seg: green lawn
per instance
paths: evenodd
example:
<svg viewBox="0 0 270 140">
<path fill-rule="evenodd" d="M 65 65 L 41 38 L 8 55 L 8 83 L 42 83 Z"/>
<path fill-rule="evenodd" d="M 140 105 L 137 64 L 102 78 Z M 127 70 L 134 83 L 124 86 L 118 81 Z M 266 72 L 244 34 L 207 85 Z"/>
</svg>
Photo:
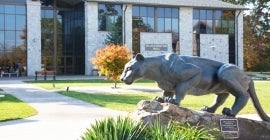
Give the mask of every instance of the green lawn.
<svg viewBox="0 0 270 140">
<path fill-rule="evenodd" d="M 5 94 L 5 97 L 1 97 L 0 100 L 0 121 L 4 121 L 18 119 L 26 118 L 37 114 L 37 111 L 33 108 L 20 100 L 9 94 Z"/>
<path fill-rule="evenodd" d="M 93 94 L 86 93 L 82 93 L 74 91 L 66 92 L 63 90 L 61 93 L 65 95 L 80 99 L 88 102 L 96 104 L 102 106 L 118 110 L 128 111 L 132 111 L 136 108 L 136 104 L 141 100 L 150 100 L 156 96 L 160 96 L 163 94 L 159 93 L 154 94 L 152 93 L 143 93 L 140 91 L 137 93 L 103 94 L 99 93 L 91 93 Z M 93 86 L 105 86 L 103 87 L 113 86 L 113 82 L 110 82 L 102 80 L 95 81 L 95 80 L 56 80 L 55 83 L 55 88 L 51 87 L 53 81 L 30 82 L 38 86 L 49 89 L 55 89 L 64 88 L 68 86 L 86 86 L 90 88 Z M 181 106 L 193 109 L 200 110 L 203 105 L 209 105 L 215 100 L 215 95 L 209 94 L 210 95 L 199 96 L 195 96 L 187 95 L 183 101 L 182 100 Z M 269 105 L 270 97 L 270 81 L 255 81 L 255 86 L 258 97 L 264 109 L 269 115 L 270 111 L 270 103 Z M 250 100 L 245 107 L 239 114 L 257 114 Z M 133 84 L 135 85 L 139 85 L 147 87 L 152 87 L 157 85 L 152 81 L 139 81 Z M 229 107 L 233 104 L 234 98 L 233 96 L 230 96 L 225 104 L 219 108 L 216 113 L 220 114 L 223 107 Z M 123 85 L 121 83 L 119 86 Z"/>
<path fill-rule="evenodd" d="M 103 79 L 87 79 L 85 80 L 50 80 L 42 81 L 44 80 L 34 81 L 25 81 L 25 82 L 34 84 L 35 85 L 41 87 L 45 89 L 51 90 L 60 89 L 66 88 L 67 86 L 72 87 L 76 87 L 101 86 L 109 86 L 113 87 L 115 82 Z M 134 82 L 138 85 L 149 86 L 153 86 L 154 84 L 154 82 L 149 80 L 140 80 L 136 82 Z M 124 85 L 124 83 L 117 83 L 118 87 L 120 87 Z"/>
</svg>

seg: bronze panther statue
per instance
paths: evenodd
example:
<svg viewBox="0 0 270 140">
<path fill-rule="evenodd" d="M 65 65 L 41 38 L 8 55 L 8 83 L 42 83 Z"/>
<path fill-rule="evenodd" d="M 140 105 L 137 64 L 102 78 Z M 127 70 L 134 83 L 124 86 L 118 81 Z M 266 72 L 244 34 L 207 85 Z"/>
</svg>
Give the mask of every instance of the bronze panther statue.
<svg viewBox="0 0 270 140">
<path fill-rule="evenodd" d="M 222 105 L 231 93 L 236 98 L 231 108 L 224 108 L 222 112 L 224 115 L 235 116 L 247 103 L 250 96 L 257 111 L 262 120 L 270 122 L 270 119 L 263 110 L 260 104 L 255 91 L 253 80 L 242 71 L 237 66 L 199 57 L 185 56 L 180 56 L 176 54 L 171 54 L 154 57 L 145 57 L 141 54 L 138 54 L 127 63 L 121 76 L 121 80 L 127 84 L 132 84 L 136 80 L 141 78 L 153 80 L 157 82 L 159 88 L 164 90 L 161 102 L 168 102 L 179 105 L 181 100 L 183 99 L 186 94 L 199 95 L 204 95 L 210 93 L 215 93 L 217 96 L 215 102 L 209 107 L 201 109 L 208 112 L 214 113 L 218 107 Z"/>
</svg>

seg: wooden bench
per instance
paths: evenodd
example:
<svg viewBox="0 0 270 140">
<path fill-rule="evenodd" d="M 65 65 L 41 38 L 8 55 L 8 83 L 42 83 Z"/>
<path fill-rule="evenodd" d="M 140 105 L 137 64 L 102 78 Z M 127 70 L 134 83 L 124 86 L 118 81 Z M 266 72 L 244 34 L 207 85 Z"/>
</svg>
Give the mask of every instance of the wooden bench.
<svg viewBox="0 0 270 140">
<path fill-rule="evenodd" d="M 1 77 L 5 76 L 3 75 L 8 75 L 8 77 L 12 77 L 10 76 L 15 75 L 17 78 L 19 75 L 20 74 L 16 72 L 10 73 L 4 72 L 6 73 L 1 73 Z"/>
<path fill-rule="evenodd" d="M 44 76 L 44 80 L 47 80 L 47 76 L 53 76 L 53 80 L 55 80 L 56 74 L 56 72 L 55 71 L 51 71 L 44 70 L 40 71 L 36 71 L 35 74 L 35 80 L 37 80 L 37 77 L 40 76 Z"/>
</svg>

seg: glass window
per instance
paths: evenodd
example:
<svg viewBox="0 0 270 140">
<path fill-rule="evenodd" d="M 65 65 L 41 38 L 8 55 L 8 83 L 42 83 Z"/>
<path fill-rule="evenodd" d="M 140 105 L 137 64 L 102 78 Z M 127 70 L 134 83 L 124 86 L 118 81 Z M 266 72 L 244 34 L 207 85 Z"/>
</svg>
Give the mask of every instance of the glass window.
<svg viewBox="0 0 270 140">
<path fill-rule="evenodd" d="M 147 10 L 147 16 L 150 17 L 154 17 L 154 8 L 152 7 L 148 7 Z"/>
<path fill-rule="evenodd" d="M 5 46 L 7 50 L 12 50 L 13 47 L 15 47 L 15 39 L 16 41 L 15 36 L 15 31 L 6 31 L 5 34 Z"/>
<path fill-rule="evenodd" d="M 4 14 L 0 14 L 0 30 L 4 30 Z"/>
<path fill-rule="evenodd" d="M 16 34 L 16 46 L 18 46 L 18 47 L 22 45 L 23 45 L 24 39 L 21 37 L 25 36 L 25 33 L 22 31 L 17 31 Z"/>
<path fill-rule="evenodd" d="M 26 0 L 14 0 L 14 2 L 26 2 Z"/>
<path fill-rule="evenodd" d="M 235 27 L 234 29 L 235 25 L 235 22 L 233 21 L 229 21 L 229 34 L 234 34 L 235 30 Z"/>
<path fill-rule="evenodd" d="M 207 17 L 206 19 L 208 20 L 212 20 L 213 18 L 213 11 L 212 10 L 208 10 L 206 11 Z"/>
<path fill-rule="evenodd" d="M 13 15 L 5 15 L 5 30 L 14 30 L 15 28 L 15 16 Z"/>
<path fill-rule="evenodd" d="M 1 31 L 0 29 L 0 50 L 4 50 L 4 31 Z"/>
<path fill-rule="evenodd" d="M 0 5 L 0 13 L 4 13 L 4 5 Z"/>
<path fill-rule="evenodd" d="M 234 16 L 230 10 L 226 11 L 216 10 L 194 9 L 193 12 L 193 30 L 194 34 L 195 32 L 199 34 L 202 33 L 207 33 L 212 34 L 210 33 L 221 34 L 234 34 Z"/>
<path fill-rule="evenodd" d="M 177 41 L 179 40 L 179 10 L 178 8 L 168 7 L 161 7 L 141 6 L 133 6 L 132 16 L 133 38 L 132 50 L 136 53 L 140 52 L 140 41 L 139 36 L 140 32 L 157 32 L 162 33 L 167 32 L 172 33 L 173 38 L 172 39 L 172 45 L 174 50 L 175 50 Z M 145 13 L 146 10 L 146 15 Z"/>
<path fill-rule="evenodd" d="M 178 33 L 179 19 L 179 13 L 178 8 L 167 8 L 169 7 L 164 8 L 160 7 L 156 8 L 155 7 L 139 6 L 133 6 L 133 28 L 138 28 L 139 25 L 140 27 L 140 31 L 155 32 L 172 32 Z"/>
<path fill-rule="evenodd" d="M 132 12 L 133 16 L 139 16 L 140 15 L 139 8 L 138 6 L 133 6 L 132 8 Z"/>
<path fill-rule="evenodd" d="M 149 17 L 147 22 L 149 26 L 148 32 L 149 31 L 150 32 L 154 32 L 154 18 Z"/>
<path fill-rule="evenodd" d="M 222 33 L 223 33 L 227 34 L 228 32 L 228 21 L 224 20 L 222 20 Z"/>
<path fill-rule="evenodd" d="M 105 15 L 106 11 L 105 4 L 99 4 L 98 7 L 98 11 L 99 15 Z"/>
<path fill-rule="evenodd" d="M 170 18 L 165 18 L 165 32 L 172 32 L 172 19 Z"/>
<path fill-rule="evenodd" d="M 206 13 L 207 20 L 206 23 L 206 33 L 212 34 L 210 33 L 212 33 L 213 25 L 213 10 L 207 10 Z"/>
<path fill-rule="evenodd" d="M 146 17 L 147 15 L 147 8 L 145 7 L 140 7 L 140 16 Z"/>
<path fill-rule="evenodd" d="M 172 18 L 179 18 L 179 12 L 178 8 L 172 8 Z"/>
<path fill-rule="evenodd" d="M 213 24 L 212 20 L 207 20 L 206 25 L 206 33 L 210 34 L 213 33 L 212 30 Z"/>
<path fill-rule="evenodd" d="M 157 8 L 158 12 L 158 16 L 159 18 L 164 17 L 166 17 L 164 15 L 165 11 L 164 13 L 164 8 Z"/>
<path fill-rule="evenodd" d="M 16 14 L 26 14 L 26 11 L 25 6 L 16 6 Z"/>
<path fill-rule="evenodd" d="M 121 30 L 122 32 L 122 12 L 121 5 L 107 4 L 99 4 L 98 9 L 98 17 L 99 31 L 112 31 L 114 29 Z M 136 9 L 136 7 L 133 8 Z"/>
<path fill-rule="evenodd" d="M 16 30 L 23 30 L 26 26 L 26 22 L 25 24 L 26 20 L 26 17 L 23 15 L 16 15 Z"/>
<path fill-rule="evenodd" d="M 15 14 L 15 6 L 13 5 L 6 5 L 5 8 L 5 13 L 8 14 Z"/>
<path fill-rule="evenodd" d="M 221 20 L 216 20 L 215 23 L 216 23 L 215 26 L 215 33 L 220 34 L 222 33 L 221 26 Z"/>
<path fill-rule="evenodd" d="M 170 18 L 172 17 L 172 9 L 170 8 L 165 8 L 165 17 Z"/>
<path fill-rule="evenodd" d="M 173 18 L 172 21 L 172 32 L 174 33 L 178 33 L 179 31 L 178 32 L 179 26 L 178 19 Z"/>
<path fill-rule="evenodd" d="M 42 18 L 53 18 L 53 10 L 42 10 L 41 13 Z"/>
<path fill-rule="evenodd" d="M 194 9 L 193 12 L 193 19 L 200 19 L 200 10 Z"/>
<path fill-rule="evenodd" d="M 222 12 L 220 10 L 216 10 L 218 11 L 215 11 L 215 19 L 218 19 L 216 20 L 221 19 L 222 15 Z"/>
<path fill-rule="evenodd" d="M 206 10 L 200 10 L 200 19 L 202 20 L 206 19 Z"/>
<path fill-rule="evenodd" d="M 122 8 L 121 7 L 123 6 L 119 5 L 114 5 L 114 6 L 116 10 L 117 11 L 115 15 L 121 16 L 122 14 Z"/>
<path fill-rule="evenodd" d="M 193 32 L 196 33 L 200 33 L 199 30 L 199 20 L 198 19 L 194 19 L 193 22 Z"/>
<path fill-rule="evenodd" d="M 157 32 L 165 32 L 164 26 L 164 22 L 165 18 L 158 18 L 158 28 Z"/>
</svg>

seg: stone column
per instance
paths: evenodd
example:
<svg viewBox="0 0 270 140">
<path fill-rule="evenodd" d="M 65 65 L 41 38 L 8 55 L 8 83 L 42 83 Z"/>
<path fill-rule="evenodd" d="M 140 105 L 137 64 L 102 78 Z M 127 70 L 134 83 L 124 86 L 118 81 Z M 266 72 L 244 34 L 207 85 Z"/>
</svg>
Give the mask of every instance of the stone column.
<svg viewBox="0 0 270 140">
<path fill-rule="evenodd" d="M 30 76 L 34 76 L 36 70 L 40 70 L 41 68 L 41 12 L 41 6 L 40 1 L 37 1 L 27 0 L 27 75 Z"/>
<path fill-rule="evenodd" d="M 92 73 L 93 65 L 91 61 L 91 60 L 95 55 L 95 53 L 98 48 L 98 41 L 97 43 L 98 37 L 98 3 L 94 2 L 85 2 L 85 75 L 91 75 Z"/>
<path fill-rule="evenodd" d="M 235 34 L 235 45 L 236 47 L 235 46 L 236 51 L 235 49 L 236 57 L 236 63 L 242 70 L 244 67 L 244 62 L 243 57 L 244 59 L 243 48 L 243 11 L 238 10 L 237 12 L 236 10 L 236 17 L 235 21 L 237 22 L 235 22 L 236 26 L 235 24 L 236 29 Z"/>
<path fill-rule="evenodd" d="M 125 17 L 123 21 L 123 29 L 125 33 L 124 35 L 124 39 L 123 39 L 125 44 L 126 44 L 130 51 L 131 49 L 132 51 L 132 5 L 130 4 L 124 4 L 123 7 L 123 13 Z"/>
<path fill-rule="evenodd" d="M 182 55 L 192 55 L 193 51 L 192 41 L 193 39 L 193 9 L 189 7 L 180 7 L 179 14 L 179 29 L 180 35 L 179 35 L 180 53 Z"/>
</svg>

